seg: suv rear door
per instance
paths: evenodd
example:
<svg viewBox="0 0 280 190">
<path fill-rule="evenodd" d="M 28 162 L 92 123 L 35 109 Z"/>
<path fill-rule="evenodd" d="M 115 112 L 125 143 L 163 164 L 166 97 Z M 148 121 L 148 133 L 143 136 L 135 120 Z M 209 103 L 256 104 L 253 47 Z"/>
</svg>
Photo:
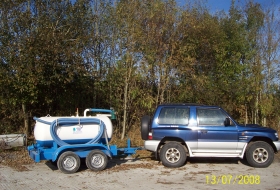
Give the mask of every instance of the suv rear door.
<svg viewBox="0 0 280 190">
<path fill-rule="evenodd" d="M 153 140 L 161 140 L 166 137 L 171 138 L 178 138 L 184 141 L 189 145 L 191 149 L 197 149 L 197 131 L 190 127 L 192 125 L 191 121 L 190 108 L 189 106 L 177 106 L 179 105 L 174 106 L 170 105 L 172 106 L 165 106 L 161 107 L 160 112 L 155 113 L 155 119 L 152 124 L 153 138 Z"/>
</svg>

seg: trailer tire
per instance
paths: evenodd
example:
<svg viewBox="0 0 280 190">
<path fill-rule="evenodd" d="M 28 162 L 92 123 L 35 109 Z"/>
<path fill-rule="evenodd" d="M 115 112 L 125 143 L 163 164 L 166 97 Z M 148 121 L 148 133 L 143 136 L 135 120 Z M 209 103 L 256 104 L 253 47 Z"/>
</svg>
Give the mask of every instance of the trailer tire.
<svg viewBox="0 0 280 190">
<path fill-rule="evenodd" d="M 93 150 L 87 155 L 86 160 L 86 164 L 89 169 L 93 171 L 101 171 L 106 168 L 108 161 L 107 155 L 102 152 L 103 151 L 97 150 Z"/>
<path fill-rule="evenodd" d="M 146 115 L 142 117 L 141 122 L 141 138 L 144 140 L 148 140 L 149 132 L 149 128 L 150 116 Z"/>
<path fill-rule="evenodd" d="M 62 153 L 59 157 L 58 161 L 57 162 L 57 166 L 61 172 L 65 173 L 66 174 L 71 174 L 76 172 L 80 167 L 81 161 L 79 156 L 73 152 L 69 151 Z"/>
</svg>

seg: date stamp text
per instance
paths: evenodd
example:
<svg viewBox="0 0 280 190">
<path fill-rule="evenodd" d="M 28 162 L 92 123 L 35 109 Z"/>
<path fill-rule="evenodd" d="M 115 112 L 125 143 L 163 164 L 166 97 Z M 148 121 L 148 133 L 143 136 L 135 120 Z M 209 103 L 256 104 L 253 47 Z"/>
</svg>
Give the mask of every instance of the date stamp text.
<svg viewBox="0 0 280 190">
<path fill-rule="evenodd" d="M 234 175 L 229 174 L 225 175 L 206 175 L 206 184 L 215 185 L 219 184 L 228 185 L 238 184 L 239 185 L 246 185 L 250 184 L 251 185 L 257 185 L 261 183 L 261 180 L 259 175 Z"/>
</svg>

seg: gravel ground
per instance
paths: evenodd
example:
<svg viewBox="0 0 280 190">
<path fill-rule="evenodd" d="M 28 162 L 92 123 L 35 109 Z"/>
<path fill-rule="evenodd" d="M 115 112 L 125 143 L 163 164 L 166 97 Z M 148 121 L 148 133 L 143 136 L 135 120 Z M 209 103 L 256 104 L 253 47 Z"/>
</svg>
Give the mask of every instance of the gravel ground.
<svg viewBox="0 0 280 190">
<path fill-rule="evenodd" d="M 57 168 L 49 162 L 34 163 L 23 165 L 20 167 L 12 167 L 0 161 L 0 190 L 22 190 L 49 189 L 53 190 L 58 189 L 121 189 L 158 189 L 162 190 L 169 189 L 244 189 L 280 189 L 280 153 L 278 153 L 272 165 L 267 168 L 253 168 L 247 165 L 247 163 L 236 159 L 231 159 L 213 158 L 209 159 L 203 158 L 189 159 L 185 166 L 180 168 L 172 169 L 164 167 L 161 163 L 150 158 L 133 159 L 129 160 L 121 159 L 116 159 L 110 160 L 106 169 L 100 172 L 94 172 L 87 169 L 84 162 L 78 172 L 74 174 L 63 174 Z"/>
</svg>

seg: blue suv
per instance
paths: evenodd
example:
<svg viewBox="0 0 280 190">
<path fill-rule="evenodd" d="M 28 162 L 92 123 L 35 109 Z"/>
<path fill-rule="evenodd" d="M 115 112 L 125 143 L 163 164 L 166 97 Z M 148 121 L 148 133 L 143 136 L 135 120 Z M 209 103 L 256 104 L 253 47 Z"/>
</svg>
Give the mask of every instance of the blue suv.
<svg viewBox="0 0 280 190">
<path fill-rule="evenodd" d="M 250 124 L 242 125 L 237 122 L 224 110 L 217 106 L 210 106 L 195 104 L 162 104 L 157 107 L 153 117 L 145 116 L 141 119 L 141 136 L 145 141 L 144 145 L 145 149 L 155 153 L 155 157 L 160 159 L 163 165 L 167 167 L 180 167 L 185 164 L 187 157 L 229 157 L 246 158 L 247 162 L 253 167 L 258 167 L 260 168 L 267 167 L 274 161 L 274 154 L 280 150 L 280 143 L 277 132 L 270 128 L 260 126 L 256 124 Z"/>
</svg>

